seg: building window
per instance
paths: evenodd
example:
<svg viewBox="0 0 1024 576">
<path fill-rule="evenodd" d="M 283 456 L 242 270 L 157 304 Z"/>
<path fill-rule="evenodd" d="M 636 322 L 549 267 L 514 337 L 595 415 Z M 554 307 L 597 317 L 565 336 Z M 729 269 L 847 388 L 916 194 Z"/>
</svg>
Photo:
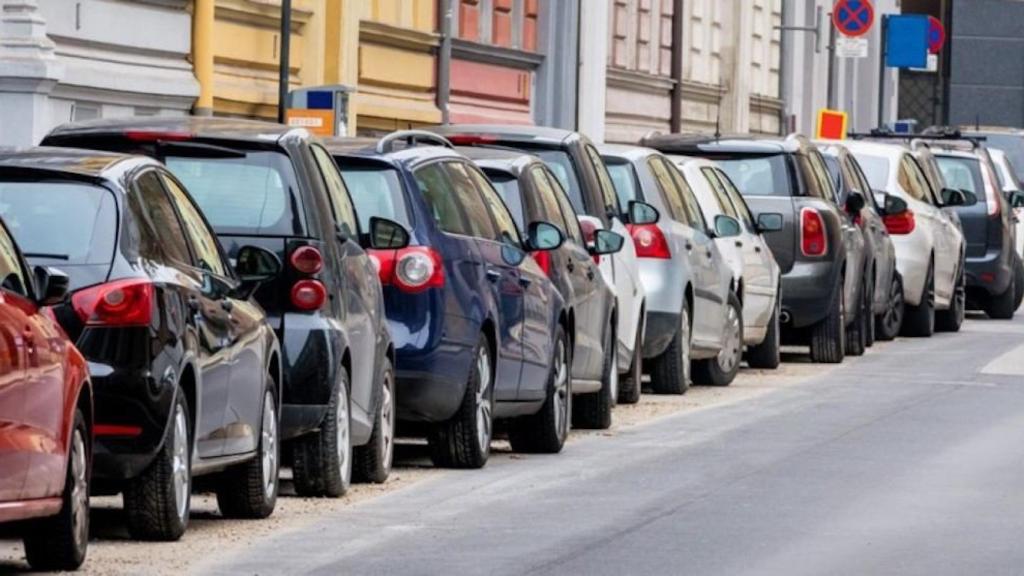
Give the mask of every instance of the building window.
<svg viewBox="0 0 1024 576">
<path fill-rule="evenodd" d="M 457 24 L 457 37 L 463 40 L 533 52 L 537 51 L 538 0 L 459 0 Z"/>
<path fill-rule="evenodd" d="M 71 108 L 70 120 L 76 122 L 96 119 L 101 117 L 101 112 L 99 104 L 74 102 Z"/>
</svg>

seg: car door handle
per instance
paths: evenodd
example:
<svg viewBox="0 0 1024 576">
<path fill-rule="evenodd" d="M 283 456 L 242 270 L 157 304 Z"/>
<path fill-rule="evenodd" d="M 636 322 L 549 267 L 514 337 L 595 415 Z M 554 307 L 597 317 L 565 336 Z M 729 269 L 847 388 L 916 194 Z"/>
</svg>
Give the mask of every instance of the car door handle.
<svg viewBox="0 0 1024 576">
<path fill-rule="evenodd" d="M 755 246 L 754 249 L 755 253 L 760 253 L 762 250 L 760 246 Z"/>
<path fill-rule="evenodd" d="M 228 299 L 222 299 L 220 303 L 222 310 L 230 313 L 234 307 L 234 302 Z"/>
<path fill-rule="evenodd" d="M 192 312 L 196 312 L 200 311 L 201 307 L 199 300 L 196 296 L 188 296 L 187 303 L 188 307 Z"/>
<path fill-rule="evenodd" d="M 488 268 L 485 273 L 487 280 L 492 283 L 496 283 L 500 280 L 502 275 L 500 271 L 492 268 Z"/>
<path fill-rule="evenodd" d="M 736 241 L 735 242 L 735 246 L 739 248 L 742 248 L 743 246 L 743 242 L 738 240 Z"/>
<path fill-rule="evenodd" d="M 706 254 L 707 258 L 711 259 L 713 256 L 712 252 L 709 248 L 706 252 Z"/>
<path fill-rule="evenodd" d="M 693 244 L 690 242 L 686 242 L 685 247 L 687 251 L 692 251 L 693 247 Z"/>
<path fill-rule="evenodd" d="M 593 269 L 594 268 L 589 268 L 587 271 L 586 275 L 588 279 L 588 280 L 593 281 L 595 278 L 595 273 Z"/>
<path fill-rule="evenodd" d="M 567 264 L 567 270 L 571 273 L 575 271 L 575 266 L 574 262 L 570 260 Z"/>
<path fill-rule="evenodd" d="M 517 280 L 522 288 L 527 289 L 532 285 L 533 281 L 532 279 L 524 277 L 521 277 Z"/>
</svg>

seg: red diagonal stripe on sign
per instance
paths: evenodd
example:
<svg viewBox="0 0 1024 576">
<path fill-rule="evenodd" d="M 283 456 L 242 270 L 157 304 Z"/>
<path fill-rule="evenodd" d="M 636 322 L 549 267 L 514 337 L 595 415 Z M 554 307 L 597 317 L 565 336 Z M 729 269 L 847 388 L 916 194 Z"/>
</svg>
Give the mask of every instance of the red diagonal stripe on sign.
<svg viewBox="0 0 1024 576">
<path fill-rule="evenodd" d="M 847 12 L 847 16 L 839 19 L 844 28 L 847 27 L 858 29 L 866 24 L 860 20 L 860 15 L 868 10 L 868 6 L 863 3 L 858 3 L 859 8 L 853 9 L 848 2 L 841 10 L 845 9 Z M 852 24 L 855 26 L 850 26 Z"/>
</svg>

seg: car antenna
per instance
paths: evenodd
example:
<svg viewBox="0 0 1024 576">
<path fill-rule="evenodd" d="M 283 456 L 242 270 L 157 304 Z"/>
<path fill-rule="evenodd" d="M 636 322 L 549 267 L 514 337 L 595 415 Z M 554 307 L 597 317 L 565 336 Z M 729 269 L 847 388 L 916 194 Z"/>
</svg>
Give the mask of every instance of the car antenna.
<svg viewBox="0 0 1024 576">
<path fill-rule="evenodd" d="M 715 132 L 714 137 L 716 141 L 721 139 L 721 131 L 720 127 L 721 121 L 721 115 L 722 103 L 724 96 L 724 86 L 720 83 L 718 88 L 719 96 L 718 104 L 716 114 Z"/>
</svg>

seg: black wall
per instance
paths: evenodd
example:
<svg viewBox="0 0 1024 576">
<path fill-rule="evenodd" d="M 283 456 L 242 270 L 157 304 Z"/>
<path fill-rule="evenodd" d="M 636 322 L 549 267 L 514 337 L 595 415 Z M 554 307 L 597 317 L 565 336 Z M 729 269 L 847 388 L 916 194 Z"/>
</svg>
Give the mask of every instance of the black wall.
<svg viewBox="0 0 1024 576">
<path fill-rule="evenodd" d="M 953 125 L 972 125 L 977 121 L 982 125 L 1024 127 L 1024 0 L 953 0 L 951 53 L 949 87 L 949 123 Z"/>
</svg>

